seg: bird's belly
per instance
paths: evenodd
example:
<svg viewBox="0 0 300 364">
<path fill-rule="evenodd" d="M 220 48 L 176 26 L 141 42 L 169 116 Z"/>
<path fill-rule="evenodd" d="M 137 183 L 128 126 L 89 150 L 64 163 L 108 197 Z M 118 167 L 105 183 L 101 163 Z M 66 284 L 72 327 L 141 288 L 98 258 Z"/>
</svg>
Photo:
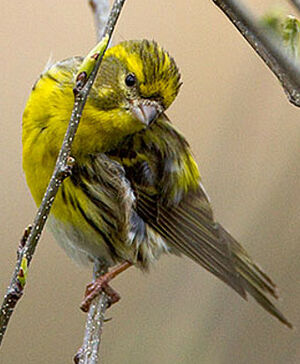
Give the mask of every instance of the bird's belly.
<svg viewBox="0 0 300 364">
<path fill-rule="evenodd" d="M 114 246 L 115 249 L 114 254 L 104 241 L 102 241 L 98 234 L 92 230 L 83 230 L 72 225 L 61 221 L 50 215 L 48 222 L 48 227 L 58 243 L 75 262 L 80 265 L 87 265 L 98 260 L 105 261 L 108 266 L 112 266 L 118 262 L 126 260 L 143 269 L 146 269 L 159 258 L 161 254 L 170 252 L 177 253 L 167 245 L 165 241 L 146 224 L 141 229 L 133 226 L 129 227 L 128 234 L 124 239 Z"/>
<path fill-rule="evenodd" d="M 92 230 L 87 231 L 83 231 L 79 228 L 77 228 L 73 225 L 60 221 L 50 214 L 48 221 L 48 227 L 58 243 L 75 262 L 81 265 L 87 265 L 94 262 L 96 258 L 103 260 L 110 266 L 114 265 L 115 261 L 112 257 L 111 252 L 105 243 L 99 239 L 99 235 Z"/>
</svg>

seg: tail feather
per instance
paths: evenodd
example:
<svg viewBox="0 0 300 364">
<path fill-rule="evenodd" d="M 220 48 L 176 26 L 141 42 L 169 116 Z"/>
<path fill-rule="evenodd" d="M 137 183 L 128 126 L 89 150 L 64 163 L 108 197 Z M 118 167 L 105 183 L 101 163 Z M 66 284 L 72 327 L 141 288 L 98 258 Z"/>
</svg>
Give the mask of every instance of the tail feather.
<svg viewBox="0 0 300 364">
<path fill-rule="evenodd" d="M 292 328 L 292 325 L 270 300 L 267 296 L 268 294 L 277 299 L 278 297 L 277 287 L 274 283 L 258 265 L 254 263 L 243 247 L 219 224 L 219 231 L 223 238 L 228 242 L 228 246 L 234 263 L 235 268 L 241 279 L 241 283 L 244 289 L 267 311 L 274 316 L 280 321 L 290 328 Z"/>
<path fill-rule="evenodd" d="M 158 203 L 157 200 L 145 193 L 141 188 L 138 192 L 138 213 L 155 231 L 161 235 L 172 249 L 182 253 L 192 259 L 224 282 L 232 288 L 242 297 L 247 300 L 247 292 L 267 311 L 287 326 L 292 328 L 292 325 L 274 305 L 268 297 L 278 298 L 276 286 L 270 278 L 253 261 L 242 246 L 219 224 L 214 221 L 208 198 L 202 189 L 190 194 L 178 204 L 169 208 L 163 204 Z"/>
</svg>

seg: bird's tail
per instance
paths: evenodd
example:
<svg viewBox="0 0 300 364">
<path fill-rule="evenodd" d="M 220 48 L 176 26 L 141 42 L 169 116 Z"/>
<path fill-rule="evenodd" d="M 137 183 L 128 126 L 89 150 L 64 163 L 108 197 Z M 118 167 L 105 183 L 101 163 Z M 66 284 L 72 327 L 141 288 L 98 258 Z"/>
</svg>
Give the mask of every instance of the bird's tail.
<svg viewBox="0 0 300 364">
<path fill-rule="evenodd" d="M 292 325 L 278 309 L 274 305 L 267 296 L 268 294 L 272 297 L 278 299 L 277 287 L 267 274 L 254 262 L 242 246 L 220 225 L 219 226 L 220 237 L 227 243 L 235 269 L 239 276 L 242 287 L 247 292 L 267 311 L 291 329 Z"/>
</svg>

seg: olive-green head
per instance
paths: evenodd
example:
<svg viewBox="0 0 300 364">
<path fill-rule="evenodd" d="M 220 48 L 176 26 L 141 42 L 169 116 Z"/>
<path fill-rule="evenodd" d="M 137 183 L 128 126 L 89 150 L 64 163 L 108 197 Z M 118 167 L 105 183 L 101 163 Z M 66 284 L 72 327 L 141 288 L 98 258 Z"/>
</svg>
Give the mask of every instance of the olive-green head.
<svg viewBox="0 0 300 364">
<path fill-rule="evenodd" d="M 169 107 L 174 100 L 180 88 L 180 74 L 173 58 L 162 48 L 154 41 L 143 40 L 141 41 L 125 41 L 109 49 L 106 53 L 97 78 L 95 84 L 98 95 L 94 94 L 94 102 L 98 102 L 98 107 L 107 110 L 118 109 L 130 114 L 138 121 L 148 126 L 161 113 Z"/>
</svg>

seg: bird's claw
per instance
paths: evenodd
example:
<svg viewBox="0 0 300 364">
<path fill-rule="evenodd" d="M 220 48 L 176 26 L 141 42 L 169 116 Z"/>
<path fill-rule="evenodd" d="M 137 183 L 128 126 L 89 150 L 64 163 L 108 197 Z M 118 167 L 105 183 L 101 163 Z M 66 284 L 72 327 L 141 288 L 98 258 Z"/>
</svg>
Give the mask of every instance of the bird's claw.
<svg viewBox="0 0 300 364">
<path fill-rule="evenodd" d="M 103 277 L 99 277 L 93 282 L 87 285 L 84 299 L 80 307 L 82 311 L 87 312 L 89 309 L 92 302 L 94 298 L 100 294 L 101 292 L 105 292 L 109 300 L 108 303 L 108 307 L 109 307 L 113 304 L 118 302 L 121 298 L 119 294 L 111 287 L 109 285 L 106 279 L 103 279 Z"/>
</svg>

